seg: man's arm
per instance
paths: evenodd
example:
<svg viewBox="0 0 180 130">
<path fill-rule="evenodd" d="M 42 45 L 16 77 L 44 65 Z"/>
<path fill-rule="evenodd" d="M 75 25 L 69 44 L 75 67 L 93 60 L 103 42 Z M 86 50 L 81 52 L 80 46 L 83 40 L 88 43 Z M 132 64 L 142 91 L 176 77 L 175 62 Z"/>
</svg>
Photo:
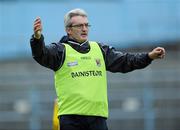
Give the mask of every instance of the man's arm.
<svg viewBox="0 0 180 130">
<path fill-rule="evenodd" d="M 59 69 L 59 67 L 62 63 L 64 59 L 64 45 L 59 43 L 53 43 L 47 46 L 45 46 L 44 38 L 42 34 L 41 35 L 42 29 L 42 24 L 40 18 L 37 18 L 34 23 L 34 33 L 31 38 L 30 42 L 32 53 L 33 58 L 40 64 L 55 71 Z"/>
<path fill-rule="evenodd" d="M 162 58 L 164 57 L 165 53 L 165 52 L 164 48 L 156 48 L 152 51 L 148 53 L 125 53 L 118 51 L 114 48 L 106 45 L 100 44 L 99 44 L 102 50 L 104 56 L 106 67 L 107 70 L 111 72 L 119 72 L 126 73 L 132 71 L 136 69 L 140 69 L 144 68 L 149 65 L 152 61 L 153 59 Z M 161 51 L 161 55 L 160 53 Z"/>
</svg>

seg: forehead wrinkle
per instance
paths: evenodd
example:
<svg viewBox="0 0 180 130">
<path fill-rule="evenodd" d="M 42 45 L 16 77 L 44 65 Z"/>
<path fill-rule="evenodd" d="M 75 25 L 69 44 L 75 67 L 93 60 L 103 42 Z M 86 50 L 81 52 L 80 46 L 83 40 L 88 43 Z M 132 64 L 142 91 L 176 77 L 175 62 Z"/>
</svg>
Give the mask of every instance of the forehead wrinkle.
<svg viewBox="0 0 180 130">
<path fill-rule="evenodd" d="M 71 24 L 84 24 L 88 23 L 88 21 L 87 17 L 83 16 L 75 16 L 71 18 Z"/>
</svg>

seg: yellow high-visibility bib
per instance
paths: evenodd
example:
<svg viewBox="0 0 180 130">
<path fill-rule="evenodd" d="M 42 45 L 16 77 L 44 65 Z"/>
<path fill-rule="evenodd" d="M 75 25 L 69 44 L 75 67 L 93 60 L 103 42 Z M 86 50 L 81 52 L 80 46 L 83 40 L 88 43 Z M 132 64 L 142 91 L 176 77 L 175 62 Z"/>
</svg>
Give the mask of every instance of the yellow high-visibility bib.
<svg viewBox="0 0 180 130">
<path fill-rule="evenodd" d="M 106 70 L 102 52 L 99 46 L 96 42 L 90 42 L 90 50 L 87 54 L 80 53 L 73 49 L 70 45 L 66 44 L 64 44 L 66 53 L 65 54 L 65 59 L 64 63 L 60 69 L 55 72 L 55 86 L 58 99 L 58 107 L 59 105 L 58 115 L 76 114 L 77 115 L 86 115 L 95 116 L 108 117 L 108 110 L 107 91 Z"/>
</svg>

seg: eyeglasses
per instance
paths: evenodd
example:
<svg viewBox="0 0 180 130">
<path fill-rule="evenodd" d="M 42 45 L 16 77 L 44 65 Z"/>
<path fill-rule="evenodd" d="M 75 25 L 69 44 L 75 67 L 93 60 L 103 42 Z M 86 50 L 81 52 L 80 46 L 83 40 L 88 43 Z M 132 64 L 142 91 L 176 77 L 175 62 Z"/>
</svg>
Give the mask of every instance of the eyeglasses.
<svg viewBox="0 0 180 130">
<path fill-rule="evenodd" d="M 87 28 L 91 27 L 91 25 L 87 23 L 83 24 L 71 25 L 68 27 L 73 27 L 79 29 L 83 29 L 84 26 Z"/>
</svg>

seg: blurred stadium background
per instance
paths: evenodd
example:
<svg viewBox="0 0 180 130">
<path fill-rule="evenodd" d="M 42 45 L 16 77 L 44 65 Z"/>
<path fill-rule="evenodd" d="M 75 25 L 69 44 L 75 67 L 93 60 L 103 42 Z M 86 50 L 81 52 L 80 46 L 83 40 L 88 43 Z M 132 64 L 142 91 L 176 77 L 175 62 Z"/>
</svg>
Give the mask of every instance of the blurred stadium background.
<svg viewBox="0 0 180 130">
<path fill-rule="evenodd" d="M 108 120 L 109 130 L 180 130 L 180 66 L 180 0 L 81 0 L 77 1 L 71 0 L 0 0 L 0 130 L 52 130 L 52 125 L 53 105 L 55 97 L 53 71 L 40 66 L 32 59 L 29 40 L 33 32 L 32 27 L 34 19 L 38 16 L 42 17 L 43 26 L 43 30 L 45 37 L 46 44 L 59 41 L 61 36 L 65 34 L 63 24 L 63 18 L 65 13 L 71 9 L 79 7 L 85 9 L 89 15 L 89 20 L 92 26 L 90 30 L 90 39 L 103 42 L 113 46 L 124 52 L 141 52 L 148 51 L 157 46 L 165 47 L 167 54 L 164 60 L 157 60 L 145 69 L 136 71 L 126 74 L 117 74 L 108 73 L 108 88 L 110 115 Z"/>
</svg>

